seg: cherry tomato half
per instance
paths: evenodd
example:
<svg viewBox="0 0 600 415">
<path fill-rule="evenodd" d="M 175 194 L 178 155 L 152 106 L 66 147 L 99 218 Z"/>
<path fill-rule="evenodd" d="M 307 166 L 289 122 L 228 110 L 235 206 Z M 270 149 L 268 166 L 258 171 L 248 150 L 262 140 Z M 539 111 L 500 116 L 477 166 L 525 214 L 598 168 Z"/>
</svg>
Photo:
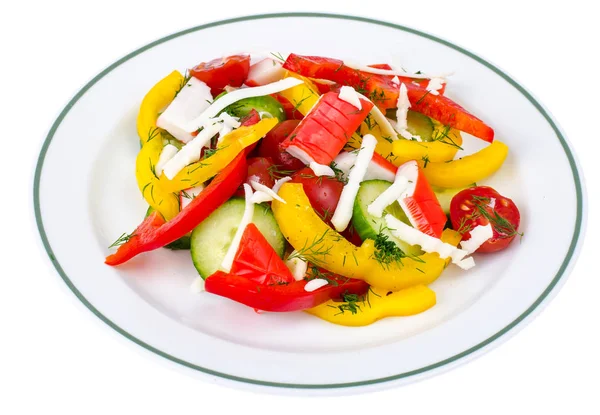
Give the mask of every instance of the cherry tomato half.
<svg viewBox="0 0 600 415">
<path fill-rule="evenodd" d="M 211 92 L 214 98 L 222 92 L 225 86 L 229 85 L 235 87 L 240 87 L 247 78 L 250 66 L 250 55 L 232 55 L 232 56 L 215 59 L 204 63 L 199 64 L 190 70 L 190 74 L 196 78 L 206 83 L 211 88 Z"/>
<path fill-rule="evenodd" d="M 291 182 L 296 183 L 301 183 L 308 198 L 312 206 L 316 212 L 325 222 L 329 222 L 334 213 L 338 203 L 344 184 L 335 177 L 315 176 L 314 172 L 309 168 L 305 168 L 293 174 Z"/>
<path fill-rule="evenodd" d="M 247 159 L 248 168 L 247 181 L 248 184 L 252 180 L 257 181 L 262 184 L 270 188 L 271 188 L 275 185 L 274 177 L 274 167 L 272 160 L 268 158 L 262 157 L 256 157 Z"/>
<path fill-rule="evenodd" d="M 280 123 L 267 133 L 265 137 L 261 141 L 258 151 L 259 156 L 270 158 L 280 171 L 289 171 L 289 173 L 305 168 L 305 164 L 280 148 L 280 144 L 289 136 L 299 123 L 297 120 L 287 120 Z"/>
<path fill-rule="evenodd" d="M 453 197 L 450 207 L 450 215 L 453 228 L 463 234 L 463 240 L 470 239 L 470 231 L 476 226 L 491 223 L 494 234 L 476 252 L 495 252 L 506 248 L 516 236 L 521 234 L 517 231 L 520 224 L 520 214 L 518 208 L 512 200 L 501 195 L 491 187 L 485 186 L 478 186 L 461 191 Z"/>
</svg>

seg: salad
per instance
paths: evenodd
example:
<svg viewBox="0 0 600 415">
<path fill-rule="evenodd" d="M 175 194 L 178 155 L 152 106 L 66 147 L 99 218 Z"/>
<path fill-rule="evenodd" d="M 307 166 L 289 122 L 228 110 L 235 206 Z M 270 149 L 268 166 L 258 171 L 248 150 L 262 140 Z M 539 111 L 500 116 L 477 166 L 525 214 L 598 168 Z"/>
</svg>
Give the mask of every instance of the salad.
<svg viewBox="0 0 600 415">
<path fill-rule="evenodd" d="M 436 294 L 429 286 L 449 265 L 467 271 L 476 265 L 473 253 L 491 253 L 504 249 L 519 235 L 520 213 L 514 202 L 482 182 L 501 168 L 509 148 L 494 138 L 494 129 L 445 95 L 448 76 L 406 72 L 386 64 L 362 65 L 327 57 L 273 54 L 253 63 L 248 53 L 203 62 L 183 74 L 175 70 L 157 83 L 143 99 L 136 123 L 141 146 L 134 170 L 140 191 L 149 206 L 145 219 L 131 234 L 122 234 L 110 248 L 119 247 L 104 262 L 115 267 L 140 254 L 163 247 L 188 251 L 198 274 L 192 289 L 228 298 L 257 311 L 280 312 L 304 311 L 333 323 L 361 327 L 388 316 L 406 316 L 420 313 L 436 305 Z M 474 154 L 457 157 L 463 143 L 462 131 L 490 144 Z"/>
</svg>

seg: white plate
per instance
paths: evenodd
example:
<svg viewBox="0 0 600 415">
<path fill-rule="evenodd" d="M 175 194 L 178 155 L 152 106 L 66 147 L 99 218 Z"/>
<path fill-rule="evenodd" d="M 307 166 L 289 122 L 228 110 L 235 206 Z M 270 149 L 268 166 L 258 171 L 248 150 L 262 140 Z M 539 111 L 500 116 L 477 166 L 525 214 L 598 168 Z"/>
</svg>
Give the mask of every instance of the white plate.
<svg viewBox="0 0 600 415">
<path fill-rule="evenodd" d="M 580 247 L 585 218 L 585 201 L 580 171 L 563 134 L 547 111 L 522 87 L 501 70 L 472 53 L 436 37 L 398 25 L 356 17 L 302 13 L 244 17 L 200 26 L 157 40 L 117 61 L 85 85 L 66 106 L 49 132 L 41 150 L 34 183 L 35 214 L 43 244 L 56 270 L 76 296 L 99 318 L 128 339 L 188 371 L 213 380 L 247 387 L 292 392 L 308 389 L 333 393 L 362 391 L 410 382 L 450 368 L 490 349 L 516 331 L 542 307 L 564 281 Z M 438 296 L 438 305 L 423 314 L 407 318 L 389 318 L 364 328 L 348 328 L 333 325 L 303 313 L 257 315 L 249 308 L 209 294 L 193 295 L 188 288 L 196 274 L 187 252 L 153 251 L 114 269 L 103 264 L 110 243 L 123 232 L 130 231 L 142 220 L 146 207 L 136 187 L 133 164 L 139 147 L 134 123 L 140 100 L 154 83 L 174 69 L 184 70 L 199 62 L 235 52 L 266 50 L 350 58 L 365 63 L 399 61 L 407 68 L 429 72 L 455 71 L 446 93 L 495 127 L 497 138 L 509 144 L 511 152 L 501 172 L 486 182 L 515 200 L 521 210 L 524 238 L 499 254 L 477 257 L 477 267 L 467 273 L 450 269 L 432 285 Z M 466 143 L 480 144 L 469 136 Z"/>
</svg>

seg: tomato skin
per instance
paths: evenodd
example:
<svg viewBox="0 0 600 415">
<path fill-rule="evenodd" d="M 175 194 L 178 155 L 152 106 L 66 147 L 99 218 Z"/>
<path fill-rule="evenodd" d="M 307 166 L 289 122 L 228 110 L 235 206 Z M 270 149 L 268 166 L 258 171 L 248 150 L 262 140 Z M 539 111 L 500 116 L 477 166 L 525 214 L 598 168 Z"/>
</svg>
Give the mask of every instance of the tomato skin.
<svg viewBox="0 0 600 415">
<path fill-rule="evenodd" d="M 214 97 L 221 93 L 225 86 L 229 85 L 235 87 L 240 87 L 247 78 L 250 67 L 250 55 L 234 55 L 226 57 L 219 58 L 206 62 L 200 63 L 190 70 L 190 75 L 204 82 L 211 88 L 211 92 Z"/>
<path fill-rule="evenodd" d="M 262 184 L 270 188 L 274 186 L 275 182 L 273 176 L 273 162 L 270 158 L 260 157 L 247 158 L 248 168 L 248 173 L 246 183 L 250 183 L 250 179 L 257 181 Z"/>
<path fill-rule="evenodd" d="M 305 168 L 293 174 L 291 182 L 302 184 L 305 192 L 312 206 L 316 212 L 328 224 L 337 206 L 344 184 L 335 177 L 317 177 L 310 168 Z"/>
<path fill-rule="evenodd" d="M 514 202 L 510 199 L 501 195 L 491 187 L 485 186 L 478 186 L 472 188 L 466 189 L 455 195 L 451 202 L 450 209 L 450 214 L 452 225 L 455 230 L 459 230 L 461 227 L 471 229 L 478 225 L 486 225 L 490 222 L 480 214 L 477 214 L 479 210 L 476 205 L 483 206 L 492 218 L 498 215 L 510 223 L 512 231 L 493 222 L 492 227 L 494 236 L 484 243 L 476 252 L 488 253 L 499 251 L 507 247 L 515 237 L 520 224 L 520 213 Z M 463 232 L 463 240 L 468 240 L 470 237 L 470 232 Z M 491 203 L 492 199 L 494 207 L 490 207 L 488 201 Z M 476 213 L 475 218 L 469 218 L 474 213 Z"/>
<path fill-rule="evenodd" d="M 270 158 L 277 167 L 278 170 L 283 170 L 296 171 L 304 168 L 306 166 L 302 162 L 283 150 L 280 145 L 289 136 L 299 123 L 299 120 L 286 120 L 275 126 L 261 141 L 258 151 L 259 156 L 263 157 Z"/>
</svg>

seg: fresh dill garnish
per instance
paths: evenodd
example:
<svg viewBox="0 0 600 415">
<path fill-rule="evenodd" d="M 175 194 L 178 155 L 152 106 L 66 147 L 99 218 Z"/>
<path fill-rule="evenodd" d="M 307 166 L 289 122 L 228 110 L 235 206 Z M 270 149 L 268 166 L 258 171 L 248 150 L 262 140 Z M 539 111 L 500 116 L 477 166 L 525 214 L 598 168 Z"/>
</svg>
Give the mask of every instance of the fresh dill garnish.
<svg viewBox="0 0 600 415">
<path fill-rule="evenodd" d="M 177 97 L 177 96 L 182 89 L 187 85 L 191 78 L 191 75 L 187 69 L 184 76 L 184 77 L 181 81 L 179 86 L 176 92 L 175 93 L 175 97 Z"/>
<path fill-rule="evenodd" d="M 444 144 L 446 144 L 456 148 L 460 150 L 464 150 L 459 144 L 455 142 L 449 134 L 452 129 L 451 125 L 445 125 L 441 133 L 434 129 L 434 135 L 432 135 L 432 141 L 438 141 Z"/>
<path fill-rule="evenodd" d="M 282 55 L 281 53 L 277 52 L 271 52 L 270 54 L 278 60 L 282 62 L 285 62 L 285 60 Z"/>
<path fill-rule="evenodd" d="M 322 213 L 316 210 L 315 211 L 320 218 L 325 222 L 327 222 L 333 215 L 329 208 L 326 208 Z"/>
<path fill-rule="evenodd" d="M 151 127 L 149 130 L 148 134 L 148 138 L 146 141 L 147 144 L 149 142 L 160 135 L 160 129 L 157 127 Z"/>
<path fill-rule="evenodd" d="M 382 136 L 380 137 L 390 143 L 393 143 L 393 139 L 389 136 Z"/>
<path fill-rule="evenodd" d="M 314 263 L 323 263 L 328 255 L 330 255 L 333 246 L 325 246 L 324 242 L 330 229 L 328 229 L 320 236 L 315 236 L 310 244 L 307 238 L 302 248 L 298 249 L 287 258 L 290 259 L 299 258 L 306 261 L 310 261 Z"/>
<path fill-rule="evenodd" d="M 130 240 L 136 234 L 130 234 L 124 233 L 118 237 L 108 248 L 111 248 L 118 247 L 124 244 Z"/>
<path fill-rule="evenodd" d="M 468 224 L 469 220 L 466 216 L 463 216 L 460 221 L 458 229 L 456 231 L 462 235 L 469 232 L 473 229 L 473 226 L 472 222 Z"/>
<path fill-rule="evenodd" d="M 338 315 L 343 314 L 347 311 L 354 315 L 361 311 L 361 305 L 357 303 L 362 302 L 364 305 L 364 298 L 356 294 L 352 294 L 346 291 L 342 296 L 343 303 L 335 306 L 330 304 L 328 306 L 339 310 L 340 311 L 334 315 Z"/>
<path fill-rule="evenodd" d="M 315 279 L 323 279 L 327 281 L 329 285 L 334 286 L 338 286 L 339 284 L 337 280 L 333 278 L 333 274 L 328 272 L 324 272 L 317 267 L 311 264 L 308 269 L 304 279 L 308 281 Z"/>
<path fill-rule="evenodd" d="M 181 195 L 187 199 L 192 200 L 195 196 L 193 197 L 184 190 L 181 190 Z"/>
<path fill-rule="evenodd" d="M 517 231 L 513 224 L 498 214 L 498 212 L 493 208 L 491 208 L 492 212 L 488 212 L 489 204 L 492 200 L 488 197 L 473 195 L 472 200 L 477 210 L 472 216 L 472 220 L 481 216 L 488 220 L 488 221 L 500 236 L 502 238 L 510 238 L 516 235 L 523 237 L 524 234 Z"/>
<path fill-rule="evenodd" d="M 373 119 L 370 113 L 364 120 L 363 122 L 364 122 L 369 130 L 371 130 L 377 125 L 375 121 Z"/>
<path fill-rule="evenodd" d="M 274 180 L 275 180 L 279 179 L 283 177 L 292 175 L 295 171 L 293 170 L 288 170 L 280 169 L 280 167 L 284 167 L 281 165 L 273 164 L 267 168 L 267 171 L 270 177 Z"/>
<path fill-rule="evenodd" d="M 333 171 L 337 180 L 345 184 L 347 183 L 347 178 L 345 174 L 341 169 L 337 167 L 337 162 L 336 164 L 334 160 L 330 163 L 330 167 Z"/>
<path fill-rule="evenodd" d="M 401 264 L 406 255 L 403 250 L 398 247 L 393 241 L 389 239 L 389 236 L 384 233 L 385 228 L 381 227 L 380 230 L 375 239 L 375 250 L 373 257 L 382 267 L 387 268 L 391 263 L 395 262 Z"/>
<path fill-rule="evenodd" d="M 416 105 L 420 104 L 427 96 L 428 94 L 429 96 L 430 92 L 428 89 L 423 95 L 423 96 L 419 98 L 415 104 Z"/>
<path fill-rule="evenodd" d="M 429 155 L 425 155 L 422 158 L 422 160 L 424 163 L 423 169 L 424 167 L 425 169 L 430 161 L 429 157 L 427 156 Z"/>
</svg>

